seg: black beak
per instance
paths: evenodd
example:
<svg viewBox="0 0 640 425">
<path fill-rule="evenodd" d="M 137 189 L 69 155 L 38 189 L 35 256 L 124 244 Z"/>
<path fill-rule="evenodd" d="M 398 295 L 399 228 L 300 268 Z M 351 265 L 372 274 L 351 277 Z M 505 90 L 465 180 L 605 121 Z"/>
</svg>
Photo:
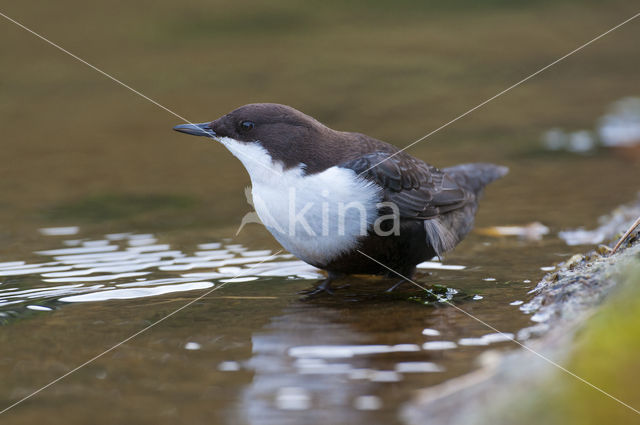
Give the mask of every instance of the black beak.
<svg viewBox="0 0 640 425">
<path fill-rule="evenodd" d="M 183 124 L 173 127 L 173 130 L 184 133 L 197 136 L 201 136 L 212 137 L 217 134 L 211 129 L 209 121 L 208 123 L 188 124 Z"/>
</svg>

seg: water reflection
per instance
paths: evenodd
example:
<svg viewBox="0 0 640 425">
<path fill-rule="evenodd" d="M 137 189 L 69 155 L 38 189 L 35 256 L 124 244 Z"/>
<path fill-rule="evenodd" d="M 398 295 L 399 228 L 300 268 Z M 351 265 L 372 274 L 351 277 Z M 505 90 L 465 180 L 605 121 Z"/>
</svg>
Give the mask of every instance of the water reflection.
<svg viewBox="0 0 640 425">
<path fill-rule="evenodd" d="M 242 393 L 242 398 L 230 423 L 248 423 L 252 425 L 293 424 L 314 424 L 329 420 L 333 423 L 351 423 L 390 424 L 397 423 L 396 410 L 404 401 L 409 399 L 416 386 L 439 383 L 473 367 L 465 350 L 485 349 L 491 344 L 503 343 L 513 336 L 484 332 L 478 336 L 472 320 L 454 312 L 455 320 L 450 320 L 451 308 L 427 308 L 417 303 L 373 297 L 361 297 L 355 306 L 335 299 L 312 302 L 295 301 L 263 328 L 252 335 L 252 357 L 242 366 L 254 373 L 253 380 Z M 447 324 L 441 331 L 424 325 Z"/>
<path fill-rule="evenodd" d="M 282 424 L 312 424 L 325 422 L 338 423 L 353 423 L 356 419 L 356 410 L 350 407 L 355 394 L 371 394 L 375 386 L 371 381 L 358 379 L 350 380 L 349 374 L 358 369 L 363 369 L 355 363 L 342 358 L 327 359 L 314 356 L 323 352 L 336 354 L 340 349 L 330 347 L 349 344 L 363 340 L 363 335 L 351 328 L 348 323 L 341 323 L 340 312 L 336 309 L 317 307 L 311 312 L 308 305 L 297 304 L 285 310 L 283 315 L 272 319 L 270 325 L 252 335 L 252 356 L 246 366 L 254 372 L 253 380 L 243 392 L 236 415 L 237 422 L 255 425 Z M 353 354 L 354 347 L 344 349 L 343 355 Z M 320 341 L 324 347 L 304 349 L 316 346 Z"/>
</svg>

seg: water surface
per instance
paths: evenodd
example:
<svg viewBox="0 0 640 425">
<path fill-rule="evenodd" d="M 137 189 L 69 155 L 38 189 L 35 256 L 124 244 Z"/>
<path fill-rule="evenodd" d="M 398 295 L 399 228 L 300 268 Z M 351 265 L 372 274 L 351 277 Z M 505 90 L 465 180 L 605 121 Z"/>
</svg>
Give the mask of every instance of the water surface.
<svg viewBox="0 0 640 425">
<path fill-rule="evenodd" d="M 488 327 L 409 284 L 391 295 L 381 292 L 394 283 L 377 278 L 350 277 L 336 295 L 305 299 L 296 293 L 317 283 L 318 271 L 287 255 L 264 229 L 250 223 L 236 236 L 243 215 L 252 210 L 243 191 L 250 181 L 239 163 L 219 145 L 172 133 L 179 119 L 128 92 L 16 27 L 6 27 L 0 97 L 3 120 L 0 217 L 0 409 L 18 401 L 201 296 L 198 300 L 0 416 L 12 425 L 43 422 L 112 424 L 116 423 L 281 424 L 397 424 L 399 410 L 418 389 L 441 383 L 474 369 L 482 352 L 516 347 Z M 264 100 L 291 104 L 337 129 L 360 131 L 403 147 L 635 13 L 627 2 L 473 2 L 457 1 L 448 6 L 346 2 L 301 7 L 293 2 L 228 4 L 195 1 L 128 4 L 121 7 L 68 1 L 7 4 L 4 10 L 196 123 L 215 118 L 242 104 Z M 508 165 L 511 174 L 488 187 L 477 218 L 477 227 L 524 225 L 538 220 L 551 230 L 540 242 L 472 233 L 443 263 L 461 267 L 420 269 L 416 282 L 449 295 L 455 305 L 502 332 L 515 335 L 535 323 L 519 309 L 547 267 L 589 247 L 569 246 L 555 236 L 560 229 L 595 226 L 597 217 L 636 197 L 639 166 L 623 154 L 599 149 L 586 155 L 545 151 L 539 137 L 551 128 L 592 129 L 612 101 L 639 93 L 638 26 L 629 25 L 410 149 L 410 153 L 440 167 L 476 160 Z"/>
</svg>

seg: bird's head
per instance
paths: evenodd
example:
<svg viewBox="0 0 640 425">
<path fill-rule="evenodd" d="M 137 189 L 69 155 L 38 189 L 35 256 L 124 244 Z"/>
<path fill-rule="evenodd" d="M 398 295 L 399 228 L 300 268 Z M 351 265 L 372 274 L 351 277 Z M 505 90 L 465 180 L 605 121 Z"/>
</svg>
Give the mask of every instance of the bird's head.
<svg viewBox="0 0 640 425">
<path fill-rule="evenodd" d="M 246 168 L 251 172 L 250 167 L 247 161 L 254 160 L 263 162 L 265 153 L 269 155 L 267 159 L 286 169 L 302 165 L 306 166 L 309 161 L 313 161 L 321 148 L 318 144 L 318 140 L 326 140 L 322 133 L 329 135 L 332 131 L 311 117 L 289 106 L 269 103 L 258 103 L 245 105 L 213 121 L 196 124 L 182 124 L 174 127 L 174 130 L 192 135 L 210 137 L 220 142 L 242 161 Z"/>
</svg>

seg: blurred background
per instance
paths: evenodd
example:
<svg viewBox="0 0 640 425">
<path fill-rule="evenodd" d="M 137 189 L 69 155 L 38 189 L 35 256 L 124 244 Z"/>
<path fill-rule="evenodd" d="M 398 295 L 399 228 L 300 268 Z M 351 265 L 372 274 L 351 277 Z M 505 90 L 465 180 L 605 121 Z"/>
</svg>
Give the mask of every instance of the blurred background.
<svg viewBox="0 0 640 425">
<path fill-rule="evenodd" d="M 69 1 L 4 3 L 2 11 L 193 122 L 208 121 L 248 102 L 288 103 L 338 130 L 358 131 L 403 147 L 629 17 L 634 8 L 627 2 L 567 1 L 508 1 L 394 2 L 349 0 L 311 3 L 291 2 L 99 2 L 89 4 Z M 121 220 L 163 228 L 236 225 L 238 213 L 248 208 L 241 190 L 249 181 L 240 164 L 218 145 L 179 136 L 170 129 L 180 120 L 5 20 L 3 26 L 0 104 L 3 127 L 0 182 L 3 246 L 16 249 L 25 228 L 45 220 L 82 222 L 118 227 Z M 494 190 L 509 191 L 512 197 L 482 208 L 501 210 L 508 222 L 531 220 L 529 204 L 533 199 L 562 214 L 572 213 L 577 226 L 633 196 L 638 187 L 625 183 L 637 175 L 635 166 L 607 154 L 578 157 L 542 151 L 540 136 L 551 128 L 592 130 L 613 101 L 634 95 L 640 78 L 636 48 L 637 24 L 631 23 L 410 149 L 410 153 L 440 167 L 476 160 L 513 164 L 510 184 Z"/>
<path fill-rule="evenodd" d="M 321 2 L 270 1 L 140 1 L 82 2 L 77 0 L 14 2 L 4 0 L 1 11 L 192 122 L 210 121 L 248 102 L 287 103 L 337 130 L 362 132 L 402 148 L 633 15 L 638 6 L 628 1 L 563 0 L 415 1 L 328 0 Z M 233 237 L 243 215 L 251 210 L 243 191 L 250 181 L 241 164 L 221 146 L 204 139 L 181 136 L 170 129 L 181 120 L 2 18 L 0 22 L 0 111 L 2 134 L 0 138 L 0 261 L 35 259 L 33 251 L 59 246 L 43 240 L 37 228 L 79 225 L 85 238 L 117 232 L 151 233 L 179 248 Z M 478 215 L 478 226 L 519 225 L 540 221 L 555 233 L 561 229 L 595 225 L 597 217 L 634 198 L 639 189 L 638 150 L 629 138 L 640 111 L 634 98 L 640 95 L 640 23 L 633 21 L 409 149 L 409 153 L 439 167 L 478 160 L 510 166 L 510 175 L 489 188 Z M 51 330 L 49 319 L 32 319 L 29 324 L 7 326 L 2 344 L 13 343 L 4 365 L 12 383 L 25 391 L 53 377 L 159 314 L 155 306 L 128 304 L 130 321 L 107 336 L 99 331 L 75 357 L 65 353 L 78 341 L 68 335 L 66 343 L 45 350 L 37 341 L 87 319 L 112 322 L 120 308 L 73 306 L 56 316 L 63 328 Z M 501 282 L 540 278 L 540 267 L 575 252 L 556 240 L 514 252 L 514 245 L 504 245 L 497 251 L 476 251 L 483 239 L 475 235 L 450 260 L 485 267 L 479 274 L 496 276 Z M 34 400 L 25 411 L 11 413 L 16 424 L 57 413 L 55 404 L 69 406 L 65 417 L 74 422 L 103 407 L 97 394 L 84 408 L 72 401 L 90 381 L 44 397 L 46 409 Z M 261 294 L 287 298 L 271 311 L 241 303 L 227 318 L 242 314 L 251 319 L 236 334 L 248 348 L 241 355 L 250 357 L 252 333 L 280 315 L 289 301 L 290 287 L 275 294 L 265 285 Z M 241 420 L 226 411 L 255 406 L 237 392 L 214 403 L 232 423 L 290 423 L 281 417 L 255 415 Z M 233 241 L 255 249 L 278 249 L 270 234 L 251 224 Z M 154 401 L 142 399 L 124 410 L 139 423 L 174 419 L 154 413 Z M 59 368 L 33 364 L 16 369 L 8 359 L 24 352 L 62 362 Z M 200 415 L 186 416 L 197 424 L 210 418 L 201 408 L 209 402 L 195 387 L 187 402 Z M 380 312 L 378 304 L 348 323 L 357 335 L 375 310 Z M 470 367 L 475 351 L 450 368 L 452 376 Z M 523 324 L 526 319 L 494 314 L 499 323 Z M 323 416 L 298 417 L 292 423 L 317 423 Z M 365 417 L 344 413 L 341 423 L 357 423 Z M 2 400 L 13 401 L 23 393 L 7 391 Z M 483 290 L 476 275 L 469 292 Z M 137 411 L 139 403 L 150 403 L 148 412 Z M 417 381 L 401 395 L 428 383 Z M 389 411 L 385 423 L 396 421 L 395 411 Z M 116 404 L 122 387 L 111 388 Z M 127 381 L 136 395 L 145 389 Z M 285 336 L 294 331 L 271 324 Z M 343 306 L 330 314 L 351 314 Z M 530 287 L 524 286 L 512 290 L 524 295 Z M 185 376 L 172 368 L 173 380 Z M 495 312 L 497 307 L 488 303 L 485 312 Z M 252 381 L 245 375 L 238 389 Z M 212 312 L 201 311 L 205 321 Z"/>
</svg>

